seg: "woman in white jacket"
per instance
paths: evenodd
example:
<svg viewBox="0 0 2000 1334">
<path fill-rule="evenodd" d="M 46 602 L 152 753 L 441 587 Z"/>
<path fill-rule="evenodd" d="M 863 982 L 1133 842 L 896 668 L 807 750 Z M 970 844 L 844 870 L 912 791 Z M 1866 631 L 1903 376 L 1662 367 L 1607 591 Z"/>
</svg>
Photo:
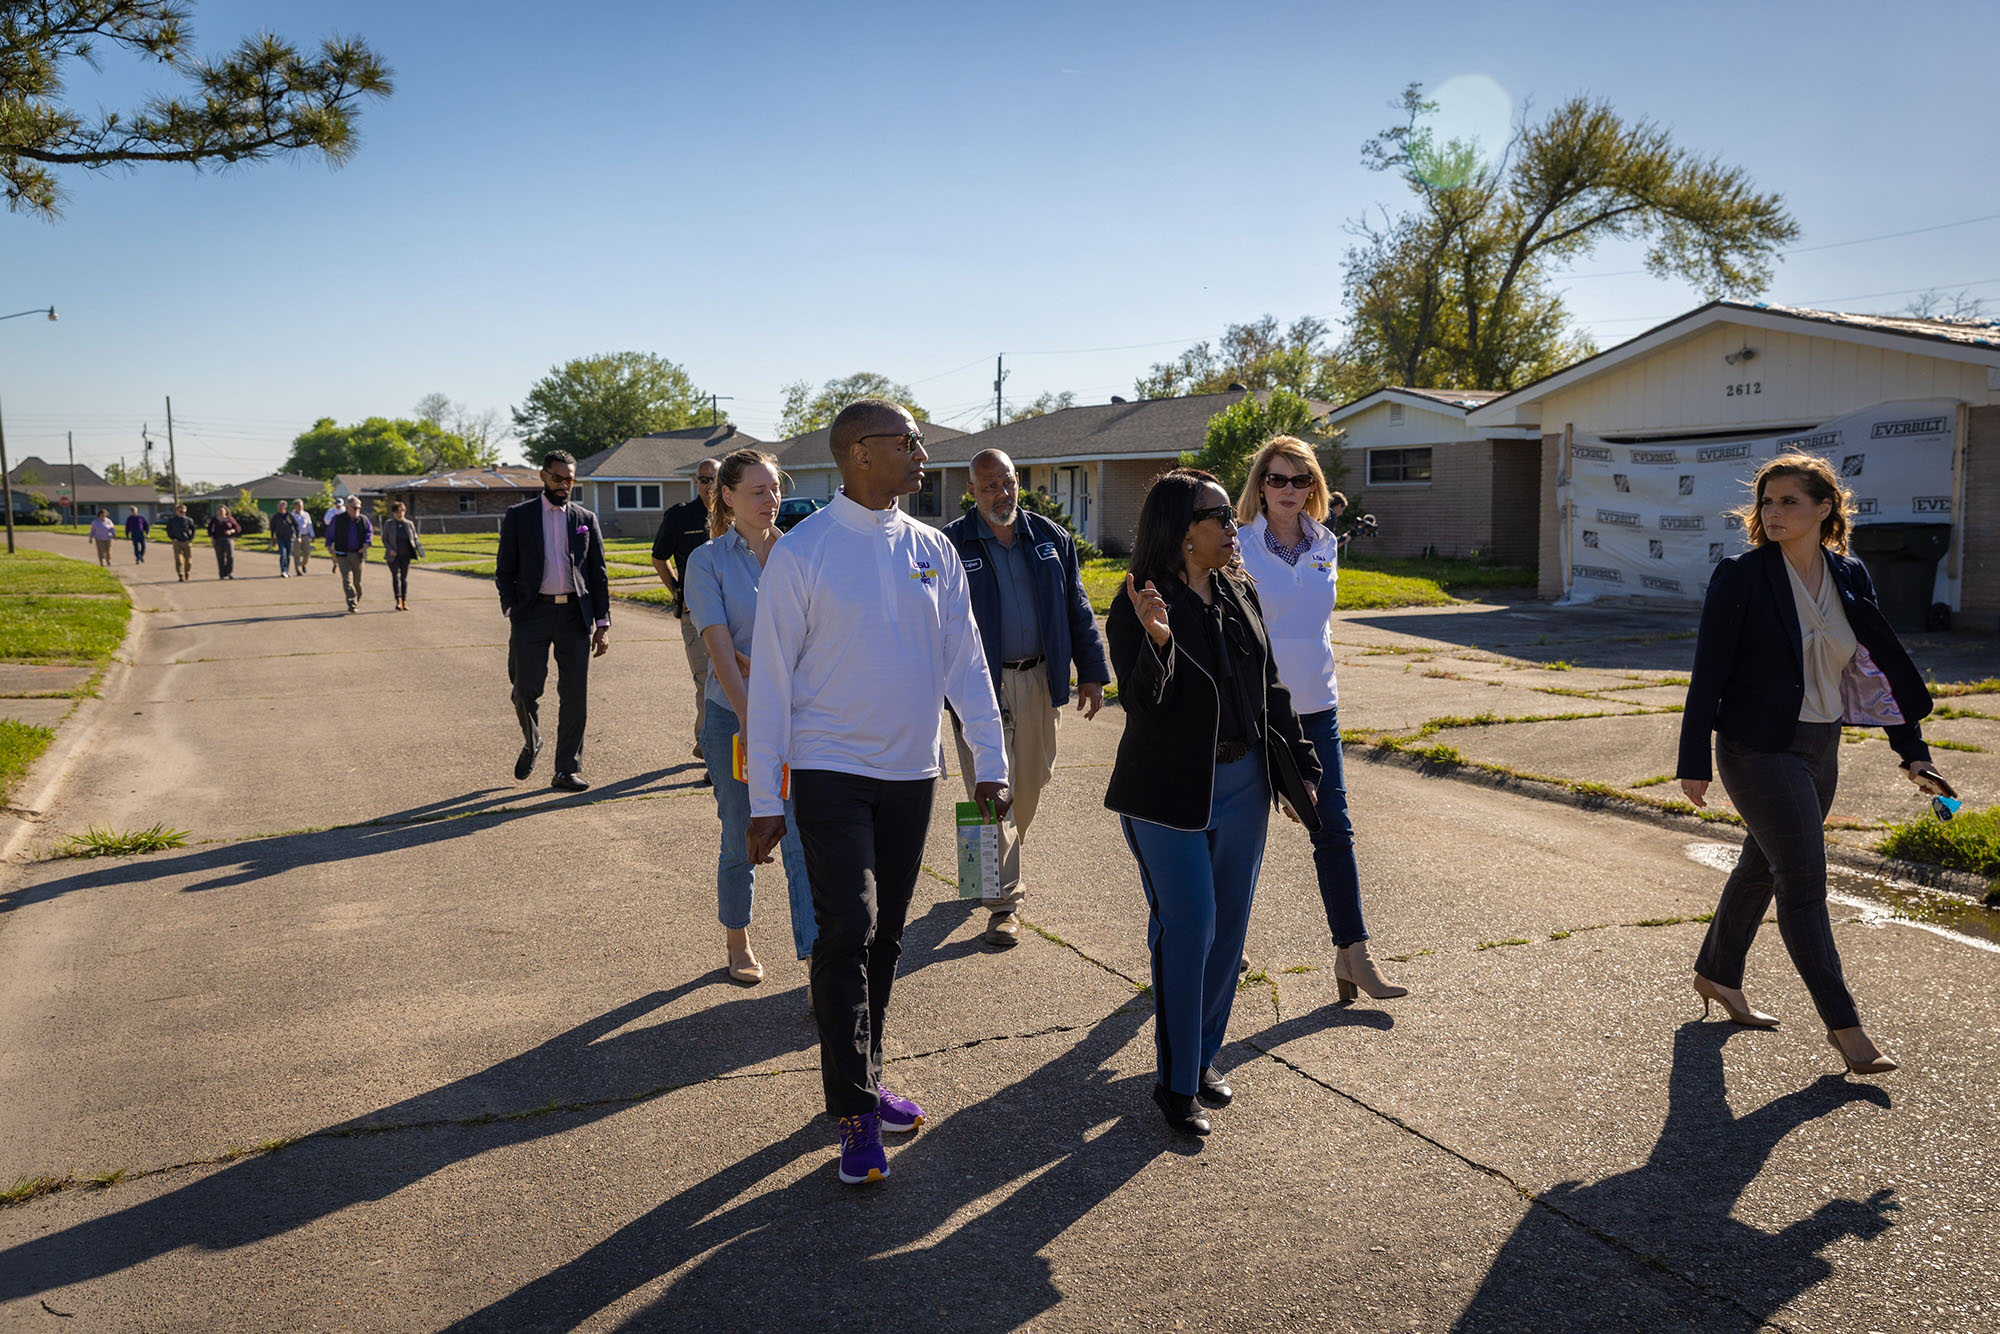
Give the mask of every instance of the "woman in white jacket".
<svg viewBox="0 0 2000 1334">
<path fill-rule="evenodd" d="M 1256 453 L 1238 503 L 1241 561 L 1255 582 L 1280 679 L 1290 693 L 1306 739 L 1313 745 L 1325 773 L 1316 792 L 1321 828 L 1311 835 L 1319 888 L 1337 953 L 1335 969 L 1339 998 L 1350 1001 L 1359 990 L 1378 1000 L 1406 995 L 1408 990 L 1384 979 L 1369 955 L 1344 777 L 1330 621 L 1336 602 L 1338 542 L 1326 523 L 1330 491 L 1311 448 L 1297 438 L 1277 435 Z"/>
</svg>

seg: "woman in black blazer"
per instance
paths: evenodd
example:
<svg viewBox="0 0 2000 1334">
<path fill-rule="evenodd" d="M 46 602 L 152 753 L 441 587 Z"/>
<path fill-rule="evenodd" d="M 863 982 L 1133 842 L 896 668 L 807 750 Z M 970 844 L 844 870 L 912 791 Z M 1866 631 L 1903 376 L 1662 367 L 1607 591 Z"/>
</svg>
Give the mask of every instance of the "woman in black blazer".
<svg viewBox="0 0 2000 1334">
<path fill-rule="evenodd" d="M 1156 479 L 1143 503 L 1125 590 L 1107 616 L 1107 638 L 1127 720 L 1106 795 L 1137 860 L 1148 905 L 1159 1085 L 1153 1093 L 1171 1127 L 1201 1136 L 1211 1128 L 1194 1100 L 1224 1107 L 1234 1094 L 1213 1066 L 1226 1030 L 1274 792 L 1297 817 L 1315 821 L 1313 787 L 1321 771 L 1276 672 L 1255 593 L 1235 564 L 1236 515 L 1231 500 L 1212 474 L 1177 468 Z"/>
<path fill-rule="evenodd" d="M 1773 896 L 1784 944 L 1849 1071 L 1876 1075 L 1898 1068 L 1866 1035 L 1842 973 L 1826 904 L 1826 861 L 1823 824 L 1835 791 L 1842 722 L 1883 726 L 1907 776 L 1927 792 L 1949 790 L 1933 766 L 1918 723 L 1933 706 L 1921 677 L 1879 608 L 1867 570 L 1846 552 L 1852 500 L 1825 459 L 1793 453 L 1764 464 L 1754 478 L 1754 499 L 1740 512 L 1752 550 L 1720 562 L 1708 586 L 1681 732 L 1677 775 L 1690 802 L 1703 807 L 1710 782 L 1709 732 L 1716 732 L 1716 768 L 1748 831 L 1696 962 L 1694 989 L 1740 1024 L 1771 1028 L 1778 1020 L 1749 1006 L 1741 990 L 1746 954 Z"/>
</svg>

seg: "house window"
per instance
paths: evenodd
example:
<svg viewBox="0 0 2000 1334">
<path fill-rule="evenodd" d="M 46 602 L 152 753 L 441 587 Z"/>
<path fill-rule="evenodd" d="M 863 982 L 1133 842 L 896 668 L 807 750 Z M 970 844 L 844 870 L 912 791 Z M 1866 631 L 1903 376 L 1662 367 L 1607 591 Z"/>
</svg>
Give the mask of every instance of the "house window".
<svg viewBox="0 0 2000 1334">
<path fill-rule="evenodd" d="M 941 471 L 927 471 L 921 490 L 916 494 L 914 513 L 921 518 L 934 518 L 942 516 L 942 497 L 943 491 Z"/>
<path fill-rule="evenodd" d="M 1368 452 L 1368 484 L 1373 485 L 1406 485 L 1429 484 L 1432 479 L 1431 447 L 1398 449 L 1375 449 Z"/>
<path fill-rule="evenodd" d="M 476 497 L 469 493 L 462 493 L 457 498 L 459 514 L 470 514 L 475 513 Z"/>
<path fill-rule="evenodd" d="M 662 510 L 662 485 L 655 483 L 641 484 L 618 484 L 615 489 L 615 510 Z"/>
<path fill-rule="evenodd" d="M 1392 426 L 1401 426 L 1404 421 L 1404 406 L 1399 403 L 1389 403 L 1388 423 Z"/>
</svg>

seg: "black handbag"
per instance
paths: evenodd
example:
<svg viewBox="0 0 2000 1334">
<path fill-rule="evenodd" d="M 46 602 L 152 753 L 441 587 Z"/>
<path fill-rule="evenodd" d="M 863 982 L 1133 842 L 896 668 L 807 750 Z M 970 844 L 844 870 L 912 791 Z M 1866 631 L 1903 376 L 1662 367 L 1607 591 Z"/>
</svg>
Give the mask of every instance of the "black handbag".
<svg viewBox="0 0 2000 1334">
<path fill-rule="evenodd" d="M 1267 735 L 1266 746 L 1270 779 L 1275 797 L 1281 797 L 1298 817 L 1308 832 L 1318 832 L 1322 826 L 1309 786 L 1304 779 L 1296 758 L 1289 746 L 1281 739 Z"/>
</svg>

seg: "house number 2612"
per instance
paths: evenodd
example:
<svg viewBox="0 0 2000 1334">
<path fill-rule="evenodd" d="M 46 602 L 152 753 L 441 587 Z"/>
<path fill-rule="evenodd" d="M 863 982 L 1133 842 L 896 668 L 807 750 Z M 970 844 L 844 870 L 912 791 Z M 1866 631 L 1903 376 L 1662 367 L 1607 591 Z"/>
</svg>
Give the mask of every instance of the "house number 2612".
<svg viewBox="0 0 2000 1334">
<path fill-rule="evenodd" d="M 1762 390 L 1761 381 L 1752 381 L 1725 385 L 1725 396 L 1744 396 L 1761 394 Z"/>
</svg>

